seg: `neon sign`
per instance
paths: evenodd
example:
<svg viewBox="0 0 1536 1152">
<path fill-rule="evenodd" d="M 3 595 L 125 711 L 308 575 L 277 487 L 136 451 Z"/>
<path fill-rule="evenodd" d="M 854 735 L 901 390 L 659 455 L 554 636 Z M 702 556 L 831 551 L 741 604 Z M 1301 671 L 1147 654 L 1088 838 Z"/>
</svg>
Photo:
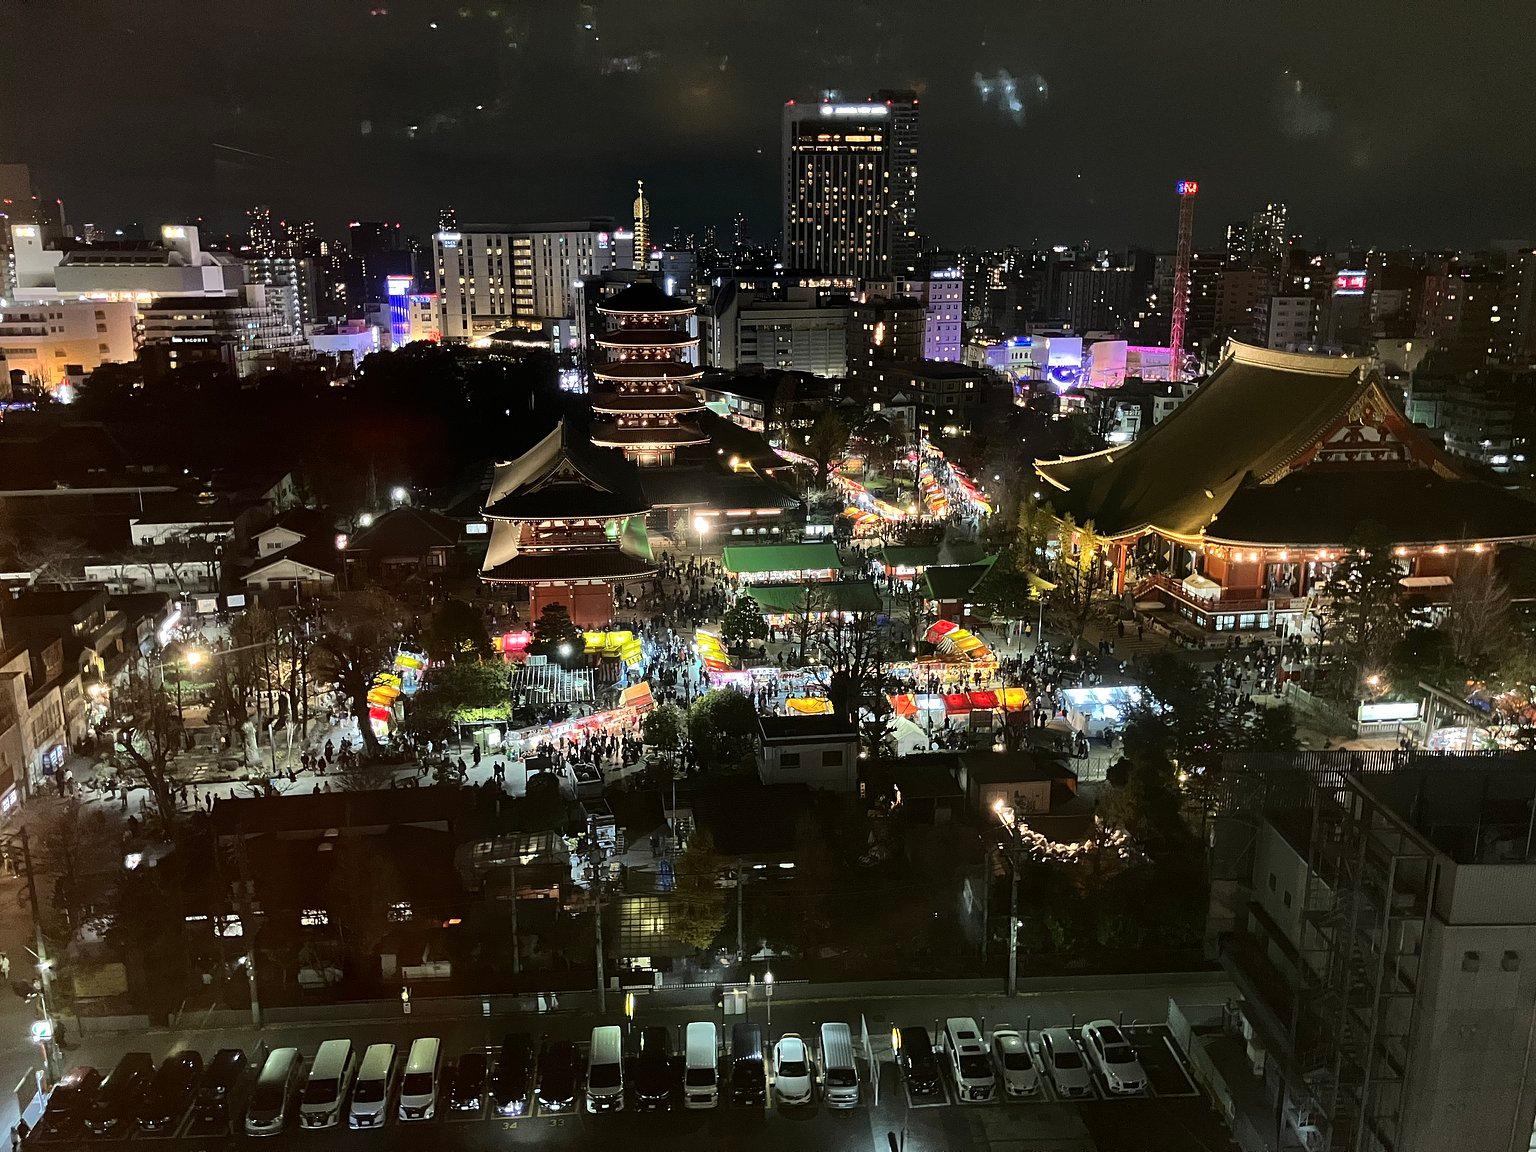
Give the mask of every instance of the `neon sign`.
<svg viewBox="0 0 1536 1152">
<path fill-rule="evenodd" d="M 1334 295 L 1339 296 L 1344 295 L 1357 296 L 1365 294 L 1367 282 L 1367 273 L 1363 271 L 1341 271 L 1334 277 L 1333 286 Z"/>
<path fill-rule="evenodd" d="M 1176 183 L 1176 191 L 1179 196 L 1196 196 L 1199 190 L 1199 182 L 1194 180 L 1181 180 Z"/>
</svg>

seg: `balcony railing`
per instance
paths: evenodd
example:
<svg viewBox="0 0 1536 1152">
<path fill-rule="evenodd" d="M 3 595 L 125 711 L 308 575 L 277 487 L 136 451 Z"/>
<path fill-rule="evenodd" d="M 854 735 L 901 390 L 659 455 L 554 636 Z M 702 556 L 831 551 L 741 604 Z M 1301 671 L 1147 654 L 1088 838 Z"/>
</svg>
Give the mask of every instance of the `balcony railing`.
<svg viewBox="0 0 1536 1152">
<path fill-rule="evenodd" d="M 1153 591 L 1172 598 L 1188 606 L 1203 618 L 1215 615 L 1226 615 L 1246 613 L 1298 611 L 1305 608 L 1308 598 L 1286 595 L 1260 599 L 1248 599 L 1230 598 L 1224 594 L 1217 600 L 1202 600 L 1191 596 L 1181 583 L 1164 574 L 1152 574 L 1137 587 L 1137 599 L 1144 598 L 1146 593 Z"/>
</svg>

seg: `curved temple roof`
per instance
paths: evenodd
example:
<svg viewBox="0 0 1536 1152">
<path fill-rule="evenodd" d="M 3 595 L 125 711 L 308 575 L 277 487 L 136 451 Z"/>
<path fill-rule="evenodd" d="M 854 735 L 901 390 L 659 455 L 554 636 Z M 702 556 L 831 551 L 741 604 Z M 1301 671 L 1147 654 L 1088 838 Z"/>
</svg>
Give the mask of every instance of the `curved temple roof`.
<svg viewBox="0 0 1536 1152">
<path fill-rule="evenodd" d="M 1461 478 L 1433 445 L 1399 413 L 1367 360 L 1275 352 L 1234 343 L 1222 364 L 1177 410 L 1132 444 L 1078 457 L 1035 462 L 1036 472 L 1050 485 L 1044 497 L 1059 514 L 1070 514 L 1108 538 L 1123 538 L 1153 529 L 1172 536 L 1296 543 L 1315 539 L 1348 540 L 1352 521 L 1402 522 L 1405 506 L 1418 509 L 1412 527 L 1404 521 L 1392 534 L 1403 540 L 1516 539 L 1536 537 L 1536 507 L 1496 488 Z M 1403 459 L 1331 462 L 1307 467 L 1330 432 L 1364 412 L 1375 413 L 1402 452 Z M 1465 505 L 1471 498 L 1483 502 L 1475 517 Z"/>
</svg>

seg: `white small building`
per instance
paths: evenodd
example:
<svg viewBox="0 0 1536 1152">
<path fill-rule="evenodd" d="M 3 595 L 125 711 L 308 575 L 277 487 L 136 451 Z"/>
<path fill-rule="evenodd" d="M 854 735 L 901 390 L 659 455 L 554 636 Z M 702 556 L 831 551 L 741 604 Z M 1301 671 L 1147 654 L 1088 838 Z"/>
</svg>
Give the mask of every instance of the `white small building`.
<svg viewBox="0 0 1536 1152">
<path fill-rule="evenodd" d="M 833 715 L 791 716 L 760 716 L 757 758 L 759 776 L 764 784 L 800 784 L 816 790 L 852 793 L 857 790 L 858 734 L 853 724 Z"/>
</svg>

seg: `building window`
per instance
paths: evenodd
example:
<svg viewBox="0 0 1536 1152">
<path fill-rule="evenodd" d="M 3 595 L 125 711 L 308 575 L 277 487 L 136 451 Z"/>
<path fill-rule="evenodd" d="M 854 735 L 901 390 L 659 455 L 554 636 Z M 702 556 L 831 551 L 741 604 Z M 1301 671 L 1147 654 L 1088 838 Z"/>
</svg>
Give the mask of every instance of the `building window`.
<svg viewBox="0 0 1536 1152">
<path fill-rule="evenodd" d="M 1277 879 L 1276 874 L 1270 873 L 1268 877 L 1268 885 L 1269 889 L 1273 894 L 1277 889 Z"/>
<path fill-rule="evenodd" d="M 842 749 L 829 749 L 822 752 L 822 767 L 841 767 L 844 761 L 844 754 Z"/>
<path fill-rule="evenodd" d="M 792 768 L 797 770 L 801 765 L 801 754 L 798 752 L 781 752 L 779 760 L 779 764 L 780 768 L 788 769 Z"/>
</svg>

